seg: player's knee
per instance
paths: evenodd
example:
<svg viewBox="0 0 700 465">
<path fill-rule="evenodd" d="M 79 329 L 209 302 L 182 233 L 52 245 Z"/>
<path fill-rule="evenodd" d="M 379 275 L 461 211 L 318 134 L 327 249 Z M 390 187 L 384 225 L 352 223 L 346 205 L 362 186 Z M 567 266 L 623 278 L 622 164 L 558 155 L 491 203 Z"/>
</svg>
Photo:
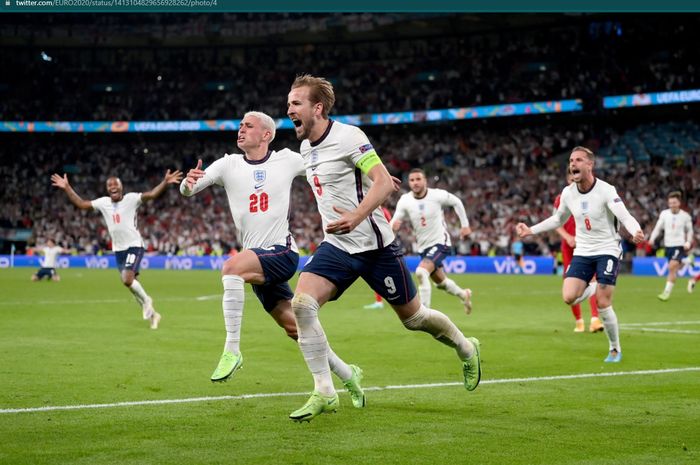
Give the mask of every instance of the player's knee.
<svg viewBox="0 0 700 465">
<path fill-rule="evenodd" d="M 428 309 L 423 305 L 421 305 L 416 313 L 411 316 L 407 318 L 402 320 L 402 323 L 406 329 L 413 331 L 420 330 L 424 328 L 425 321 L 428 315 Z"/>
<path fill-rule="evenodd" d="M 292 299 L 292 309 L 294 313 L 297 318 L 302 317 L 308 317 L 317 314 L 319 306 L 318 302 L 311 296 L 307 294 L 303 293 L 299 293 L 294 295 Z"/>
<path fill-rule="evenodd" d="M 123 284 L 127 287 L 131 287 L 131 284 L 132 286 L 134 280 L 134 276 L 130 275 L 125 275 L 127 276 L 122 276 L 122 280 Z"/>
<path fill-rule="evenodd" d="M 565 303 L 569 306 L 573 305 L 579 296 L 578 297 L 575 293 L 568 291 L 563 291 L 562 296 Z"/>
<path fill-rule="evenodd" d="M 430 278 L 430 274 L 428 270 L 420 266 L 418 268 L 417 266 L 415 273 L 418 280 L 421 284 L 428 282 L 429 278 Z"/>
<path fill-rule="evenodd" d="M 228 261 L 225 261 L 222 267 L 222 275 L 238 275 L 237 268 L 238 268 L 234 262 L 230 260 L 226 260 Z"/>
</svg>

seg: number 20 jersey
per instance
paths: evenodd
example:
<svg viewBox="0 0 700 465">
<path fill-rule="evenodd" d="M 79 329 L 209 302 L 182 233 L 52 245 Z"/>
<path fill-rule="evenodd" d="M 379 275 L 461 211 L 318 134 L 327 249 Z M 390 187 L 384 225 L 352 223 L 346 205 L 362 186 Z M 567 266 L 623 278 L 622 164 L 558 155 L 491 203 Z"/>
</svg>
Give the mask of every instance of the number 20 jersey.
<svg viewBox="0 0 700 465">
<path fill-rule="evenodd" d="M 298 250 L 295 242 L 289 230 L 289 213 L 291 188 L 294 178 L 304 173 L 303 161 L 299 153 L 286 149 L 271 151 L 261 160 L 249 160 L 240 154 L 227 154 L 210 165 L 205 171 L 205 176 L 197 181 L 192 192 L 194 194 L 214 183 L 225 188 L 235 226 L 238 230 L 238 237 L 244 249 L 270 247 L 276 245 L 289 245 L 294 252 Z"/>
</svg>

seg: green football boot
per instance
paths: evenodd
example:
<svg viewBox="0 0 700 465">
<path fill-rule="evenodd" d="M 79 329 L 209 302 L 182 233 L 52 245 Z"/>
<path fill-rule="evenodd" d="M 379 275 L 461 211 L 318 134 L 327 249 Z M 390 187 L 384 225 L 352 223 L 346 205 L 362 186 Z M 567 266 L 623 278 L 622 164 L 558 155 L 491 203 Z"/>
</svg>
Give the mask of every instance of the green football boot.
<svg viewBox="0 0 700 465">
<path fill-rule="evenodd" d="M 314 391 L 308 401 L 300 409 L 296 410 L 289 415 L 289 418 L 297 422 L 310 422 L 310 420 L 322 413 L 329 413 L 337 411 L 339 404 L 339 399 L 337 393 L 335 393 L 331 396 L 325 396 L 315 391 Z"/>
<path fill-rule="evenodd" d="M 229 351 L 224 351 L 222 354 L 218 365 L 211 376 L 211 382 L 220 382 L 227 381 L 234 373 L 234 372 L 242 367 L 243 361 L 242 352 L 236 355 Z"/>
<path fill-rule="evenodd" d="M 354 407 L 357 408 L 363 408 L 366 404 L 366 397 L 360 384 L 363 377 L 363 372 L 357 365 L 349 365 L 352 371 L 352 375 L 350 379 L 343 382 L 343 384 L 349 393 Z"/>
<path fill-rule="evenodd" d="M 464 386 L 468 391 L 472 391 L 476 389 L 480 381 L 481 377 L 480 345 L 478 338 L 470 337 L 466 338 L 475 346 L 475 351 L 471 358 L 463 361 L 463 366 Z"/>
</svg>

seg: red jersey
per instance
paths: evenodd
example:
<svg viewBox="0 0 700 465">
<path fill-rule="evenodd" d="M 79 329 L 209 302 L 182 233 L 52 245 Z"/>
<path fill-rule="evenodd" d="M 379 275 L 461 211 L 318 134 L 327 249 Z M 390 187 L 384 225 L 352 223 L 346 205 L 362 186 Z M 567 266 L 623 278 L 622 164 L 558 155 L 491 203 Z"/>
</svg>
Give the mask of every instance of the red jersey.
<svg viewBox="0 0 700 465">
<path fill-rule="evenodd" d="M 570 216 L 569 218 L 563 226 L 564 230 L 568 233 L 573 236 L 575 236 L 576 228 L 576 226 L 575 221 L 573 216 Z M 555 200 L 554 203 L 554 208 L 556 209 L 559 207 L 560 203 L 560 199 L 561 195 L 558 195 Z"/>
</svg>

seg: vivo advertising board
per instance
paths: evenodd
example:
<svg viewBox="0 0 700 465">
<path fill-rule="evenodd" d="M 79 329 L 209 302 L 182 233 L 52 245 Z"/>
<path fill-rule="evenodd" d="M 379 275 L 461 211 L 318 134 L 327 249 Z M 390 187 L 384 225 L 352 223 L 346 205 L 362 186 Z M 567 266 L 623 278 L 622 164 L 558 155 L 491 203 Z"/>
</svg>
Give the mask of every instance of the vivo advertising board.
<svg viewBox="0 0 700 465">
<path fill-rule="evenodd" d="M 510 256 L 492 257 L 453 256 L 448 258 L 442 263 L 446 272 L 458 274 L 467 273 L 514 274 L 553 274 L 554 260 L 550 257 L 525 257 L 521 266 Z M 220 270 L 227 257 L 207 256 L 151 256 L 142 258 L 141 269 L 205 270 Z M 96 268 L 101 269 L 116 268 L 116 261 L 114 255 L 102 256 L 61 256 L 58 260 L 58 268 Z M 8 255 L 0 255 L 0 268 L 19 267 L 29 267 L 40 268 L 42 264 L 42 257 L 20 255 L 12 257 Z M 413 272 L 420 261 L 420 256 L 406 256 L 407 267 Z M 309 257 L 301 257 L 299 263 L 299 270 L 304 266 Z"/>
</svg>

